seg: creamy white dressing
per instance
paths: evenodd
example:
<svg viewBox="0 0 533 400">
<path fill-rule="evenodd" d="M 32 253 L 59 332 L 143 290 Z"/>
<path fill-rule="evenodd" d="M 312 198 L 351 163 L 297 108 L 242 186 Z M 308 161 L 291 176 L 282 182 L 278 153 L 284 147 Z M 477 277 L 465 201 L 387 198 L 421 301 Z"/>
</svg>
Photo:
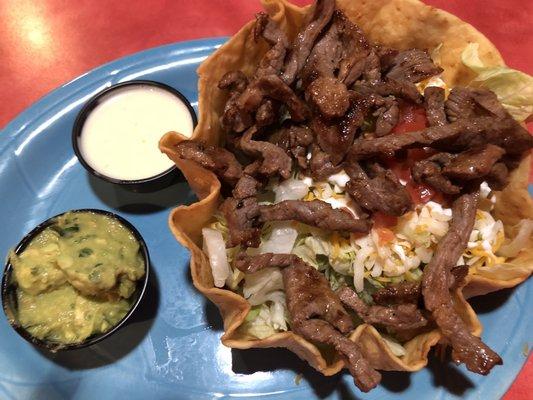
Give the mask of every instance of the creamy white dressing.
<svg viewBox="0 0 533 400">
<path fill-rule="evenodd" d="M 341 171 L 337 173 L 332 175 L 328 177 L 328 182 L 338 186 L 339 188 L 344 190 L 347 182 L 351 179 L 350 178 L 347 173 L 343 170 L 341 170 Z"/>
<path fill-rule="evenodd" d="M 331 205 L 333 209 L 344 208 L 351 212 L 354 216 L 354 217 L 358 219 L 358 216 L 356 211 L 354 205 L 353 201 L 347 195 L 343 198 L 338 198 L 332 197 L 324 199 L 321 199 L 325 202 Z"/>
<path fill-rule="evenodd" d="M 186 104 L 179 98 L 164 88 L 140 84 L 115 90 L 103 99 L 89 114 L 84 124 L 79 141 L 81 153 L 86 162 L 96 171 L 108 177 L 123 180 L 135 180 L 149 178 L 165 171 L 173 166 L 173 162 L 159 150 L 158 143 L 161 137 L 169 131 L 176 131 L 186 136 L 191 136 L 193 129 L 193 120 Z"/>
</svg>

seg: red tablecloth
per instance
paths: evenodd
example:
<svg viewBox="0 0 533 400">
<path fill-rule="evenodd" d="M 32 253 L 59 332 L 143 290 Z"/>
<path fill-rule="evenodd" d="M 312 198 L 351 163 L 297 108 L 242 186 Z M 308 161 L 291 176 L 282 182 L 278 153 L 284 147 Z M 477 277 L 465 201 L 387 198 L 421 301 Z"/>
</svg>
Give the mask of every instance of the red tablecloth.
<svg viewBox="0 0 533 400">
<path fill-rule="evenodd" d="M 0 114 L 0 127 L 4 126 L 20 112 L 52 89 L 101 64 L 144 49 L 183 40 L 232 34 L 260 9 L 259 0 L 132 0 L 124 1 L 102 0 L 0 0 L 0 85 L 1 89 Z M 429 4 L 446 10 L 471 23 L 486 35 L 500 50 L 508 65 L 533 75 L 533 0 L 424 0 Z M 531 358 L 505 397 L 506 400 L 528 399 L 533 391 L 533 362 Z M 299 4 L 307 4 L 310 0 L 294 0 Z"/>
</svg>

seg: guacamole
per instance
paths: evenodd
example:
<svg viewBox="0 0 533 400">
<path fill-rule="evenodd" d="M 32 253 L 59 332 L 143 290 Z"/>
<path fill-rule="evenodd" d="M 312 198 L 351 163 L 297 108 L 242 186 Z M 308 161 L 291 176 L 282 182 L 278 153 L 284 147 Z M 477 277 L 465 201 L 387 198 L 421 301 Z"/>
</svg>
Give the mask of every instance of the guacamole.
<svg viewBox="0 0 533 400">
<path fill-rule="evenodd" d="M 145 267 L 139 243 L 132 233 L 117 220 L 105 215 L 89 212 L 69 212 L 56 218 L 54 222 L 35 237 L 20 255 L 10 253 L 10 260 L 13 267 L 12 279 L 17 286 L 17 307 L 16 316 L 18 323 L 36 338 L 65 344 L 78 343 L 93 335 L 106 332 L 118 323 L 126 314 L 132 306 L 131 298 L 137 283 L 145 274 Z"/>
</svg>

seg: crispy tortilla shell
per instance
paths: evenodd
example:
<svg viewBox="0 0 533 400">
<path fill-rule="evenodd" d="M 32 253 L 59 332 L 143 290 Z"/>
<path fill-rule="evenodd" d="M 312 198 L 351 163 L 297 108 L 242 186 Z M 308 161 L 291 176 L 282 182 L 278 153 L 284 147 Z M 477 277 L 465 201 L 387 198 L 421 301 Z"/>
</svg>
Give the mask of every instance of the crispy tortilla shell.
<svg viewBox="0 0 533 400">
<path fill-rule="evenodd" d="M 321 352 L 314 344 L 291 332 L 278 333 L 261 340 L 248 335 L 240 329 L 250 308 L 249 303 L 241 296 L 231 291 L 214 287 L 210 264 L 201 249 L 202 244 L 201 229 L 211 221 L 220 201 L 220 183 L 214 174 L 189 161 L 178 159 L 173 147 L 186 138 L 172 131 L 160 140 L 160 149 L 171 158 L 182 172 L 199 199 L 195 204 L 174 208 L 169 217 L 169 226 L 178 241 L 191 251 L 191 272 L 194 286 L 219 307 L 224 321 L 225 332 L 221 340 L 226 346 L 239 349 L 281 347 L 289 349 L 325 375 L 335 374 L 344 367 L 344 361 L 326 351 Z M 372 41 L 396 48 L 414 47 L 432 49 L 441 44 L 439 60 L 444 70 L 444 78 L 450 87 L 467 84 L 473 77 L 469 69 L 462 65 L 459 55 L 469 42 L 479 43 L 479 55 L 486 65 L 502 65 L 503 61 L 497 49 L 480 33 L 470 25 L 450 14 L 414 0 L 337 0 L 337 7 L 343 10 L 349 18 L 360 26 Z M 255 22 L 251 21 L 207 59 L 199 68 L 199 122 L 191 138 L 210 144 L 224 144 L 224 135 L 219 122 L 228 95 L 217 88 L 218 81 L 227 71 L 240 70 L 251 76 L 267 48 L 264 43 L 254 41 L 252 31 Z M 405 343 L 406 356 L 396 357 L 374 327 L 363 323 L 351 333 L 350 338 L 359 344 L 363 352 L 374 367 L 384 370 L 417 371 L 426 366 L 428 353 L 431 347 L 444 340 L 438 329 L 422 333 Z M 482 326 L 465 298 L 513 286 L 525 280 L 531 274 L 533 263 L 533 245 L 503 266 L 467 276 L 466 287 L 457 289 L 453 294 L 455 307 L 475 335 L 481 335 Z M 498 195 L 495 213 L 511 233 L 511 227 L 524 218 L 533 218 L 533 204 L 527 192 L 527 178 L 529 163 L 527 158 L 513 174 L 510 184 Z M 263 5 L 272 18 L 293 38 L 312 11 L 311 6 L 300 8 L 282 0 L 263 0 Z"/>
</svg>

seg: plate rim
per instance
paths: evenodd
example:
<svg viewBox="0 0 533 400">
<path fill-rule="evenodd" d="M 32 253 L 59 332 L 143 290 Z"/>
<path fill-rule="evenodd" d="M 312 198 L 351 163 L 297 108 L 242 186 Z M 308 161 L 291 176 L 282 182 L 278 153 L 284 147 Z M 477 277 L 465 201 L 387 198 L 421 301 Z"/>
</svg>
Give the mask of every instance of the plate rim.
<svg viewBox="0 0 533 400">
<path fill-rule="evenodd" d="M 159 59 L 182 53 L 192 54 L 189 52 L 197 47 L 197 51 L 214 50 L 221 46 L 229 38 L 225 36 L 217 37 L 203 38 L 166 44 L 146 49 L 120 57 L 93 68 L 74 78 L 45 94 L 25 108 L 0 130 L 0 137 L 6 139 L 0 139 L 0 154 L 7 150 L 17 137 L 24 134 L 27 125 L 64 103 L 65 99 L 87 88 L 89 84 L 93 84 L 100 79 L 92 80 L 88 85 L 76 86 L 85 78 L 89 78 L 93 75 L 105 75 L 105 79 L 109 77 L 107 70 L 112 68 L 117 63 L 129 64 L 121 68 L 121 73 L 144 63 L 144 58 Z M 524 356 L 520 363 L 514 363 L 518 368 L 511 369 L 503 367 L 504 376 L 499 377 L 507 381 L 503 384 L 492 384 L 501 390 L 492 390 L 493 394 L 504 395 L 513 384 L 529 358 Z M 523 282 L 523 288 L 525 297 L 529 298 L 532 292 L 530 284 Z M 480 393 L 484 385 L 475 389 Z M 523 328 L 532 323 L 530 319 Z M 469 393 L 469 396 L 476 396 L 476 393 Z M 507 343 L 502 351 L 511 343 Z M 438 390 L 438 385 L 433 387 Z M 450 394 L 445 391 L 445 395 Z M 509 377 L 513 379 L 504 379 Z"/>
</svg>

